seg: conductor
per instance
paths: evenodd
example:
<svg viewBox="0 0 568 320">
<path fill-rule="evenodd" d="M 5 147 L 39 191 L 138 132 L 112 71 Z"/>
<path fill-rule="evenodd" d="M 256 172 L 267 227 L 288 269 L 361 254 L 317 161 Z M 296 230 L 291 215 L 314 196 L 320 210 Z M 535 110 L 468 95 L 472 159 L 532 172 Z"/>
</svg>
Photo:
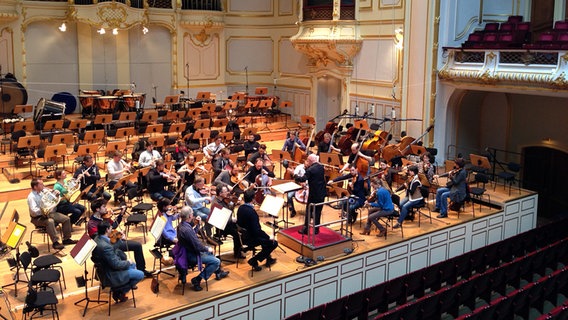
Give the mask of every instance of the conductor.
<svg viewBox="0 0 568 320">
<path fill-rule="evenodd" d="M 323 202 L 327 194 L 326 184 L 324 174 L 324 167 L 319 162 L 319 156 L 312 154 L 308 156 L 306 164 L 306 171 L 304 176 L 294 178 L 297 183 L 308 181 L 309 193 L 307 203 L 304 227 L 298 231 L 301 234 L 308 234 L 310 218 L 309 205 Z M 322 211 L 322 205 L 318 206 L 315 206 L 314 215 L 314 221 L 315 225 L 319 225 Z M 319 234 L 319 227 L 315 227 L 314 233 Z"/>
</svg>

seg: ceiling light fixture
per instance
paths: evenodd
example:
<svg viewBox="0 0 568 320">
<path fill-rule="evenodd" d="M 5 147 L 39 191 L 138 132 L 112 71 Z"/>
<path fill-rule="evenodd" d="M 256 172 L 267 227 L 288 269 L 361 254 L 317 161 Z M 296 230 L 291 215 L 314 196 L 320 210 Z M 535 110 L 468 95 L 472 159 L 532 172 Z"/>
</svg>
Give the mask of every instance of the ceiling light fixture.
<svg viewBox="0 0 568 320">
<path fill-rule="evenodd" d="M 66 23 L 64 22 L 59 26 L 59 30 L 62 32 L 65 32 L 67 28 L 66 25 Z"/>
</svg>

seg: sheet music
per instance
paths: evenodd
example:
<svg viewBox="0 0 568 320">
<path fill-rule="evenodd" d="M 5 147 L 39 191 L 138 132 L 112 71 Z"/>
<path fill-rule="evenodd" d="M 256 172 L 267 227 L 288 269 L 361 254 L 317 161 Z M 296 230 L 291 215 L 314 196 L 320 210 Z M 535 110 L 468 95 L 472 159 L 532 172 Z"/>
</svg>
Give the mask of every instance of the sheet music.
<svg viewBox="0 0 568 320">
<path fill-rule="evenodd" d="M 167 220 L 164 216 L 157 216 L 152 224 L 150 232 L 154 237 L 157 241 L 160 238 L 163 231 L 165 227 Z"/>
<path fill-rule="evenodd" d="M 213 206 L 212 209 L 210 216 L 208 219 L 208 223 L 214 226 L 219 229 L 224 230 L 228 222 L 232 215 L 232 211 L 226 208 L 217 206 Z"/>
<path fill-rule="evenodd" d="M 89 237 L 87 233 L 84 233 L 83 235 L 76 245 L 71 249 L 70 254 L 73 258 L 76 263 L 82 266 L 90 256 L 93 251 L 96 247 L 96 242 Z"/>
<path fill-rule="evenodd" d="M 302 186 L 292 181 L 289 182 L 273 186 L 272 185 L 272 189 L 279 193 L 285 193 L 302 189 Z"/>
<path fill-rule="evenodd" d="M 283 206 L 284 202 L 284 198 L 276 197 L 271 195 L 267 195 L 261 206 L 259 210 L 268 214 L 274 217 L 278 217 L 280 211 Z"/>
</svg>

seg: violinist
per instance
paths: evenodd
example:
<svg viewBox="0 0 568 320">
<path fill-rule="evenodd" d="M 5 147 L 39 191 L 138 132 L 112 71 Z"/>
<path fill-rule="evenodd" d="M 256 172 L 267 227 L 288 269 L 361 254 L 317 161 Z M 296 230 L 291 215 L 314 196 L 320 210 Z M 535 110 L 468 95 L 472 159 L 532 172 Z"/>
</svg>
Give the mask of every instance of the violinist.
<svg viewBox="0 0 568 320">
<path fill-rule="evenodd" d="M 241 177 L 240 178 L 241 168 L 236 164 L 234 163 L 229 166 L 229 170 L 225 170 L 220 173 L 212 184 L 217 187 L 221 185 L 227 187 L 230 192 L 235 193 L 239 195 L 243 193 L 246 188 L 248 188 L 248 182 Z"/>
<path fill-rule="evenodd" d="M 213 142 L 207 145 L 203 148 L 203 152 L 208 161 L 214 160 L 212 159 L 216 157 L 221 150 L 226 148 L 226 147 L 222 142 L 222 138 L 219 134 Z"/>
<path fill-rule="evenodd" d="M 175 207 L 171 206 L 170 200 L 166 198 L 163 198 L 158 201 L 157 206 L 158 212 L 158 216 L 162 216 L 166 219 L 166 223 L 162 232 L 161 237 L 157 240 L 156 246 L 165 245 L 172 245 L 178 242 L 176 230 L 173 225 L 173 221 L 178 220 L 179 214 L 175 212 Z"/>
<path fill-rule="evenodd" d="M 91 203 L 91 209 L 93 213 L 90 218 L 87 224 L 87 230 L 90 237 L 93 238 L 96 236 L 98 227 L 103 221 L 107 221 L 111 225 L 113 229 L 116 229 L 122 220 L 126 211 L 126 207 L 122 208 L 115 221 L 112 220 L 112 211 L 108 211 L 106 207 L 106 201 L 103 199 L 97 199 Z M 136 263 L 136 269 L 143 271 L 144 275 L 148 278 L 152 277 L 152 273 L 145 269 L 146 265 L 141 243 L 136 241 L 124 239 L 123 235 L 119 234 L 116 242 L 114 243 L 114 247 L 126 252 L 131 250 L 134 254 L 134 258 Z"/>
<path fill-rule="evenodd" d="M 388 216 L 393 214 L 394 208 L 390 192 L 383 186 L 384 180 L 377 178 L 373 178 L 372 183 L 372 187 L 377 191 L 369 198 L 374 198 L 374 202 L 369 199 L 365 200 L 365 206 L 369 206 L 367 222 L 364 229 L 360 234 L 363 235 L 370 235 L 371 224 L 375 225 L 379 231 L 376 237 L 381 237 L 385 236 L 387 231 L 385 227 L 378 221 L 380 217 Z"/>
<path fill-rule="evenodd" d="M 286 139 L 282 148 L 282 151 L 288 151 L 293 157 L 294 151 L 295 153 L 296 148 L 300 148 L 300 149 L 305 151 L 306 147 L 304 143 L 297 137 L 297 133 L 294 131 L 289 131 L 288 136 L 288 138 Z"/>
<path fill-rule="evenodd" d="M 419 171 L 417 166 L 412 166 L 408 168 L 408 172 L 410 183 L 404 183 L 407 187 L 406 193 L 406 197 L 400 201 L 400 215 L 397 222 L 392 228 L 398 228 L 401 226 L 409 212 L 413 208 L 422 205 L 425 201 L 422 195 L 421 189 L 422 185 L 418 176 Z"/>
<path fill-rule="evenodd" d="M 241 252 L 241 244 L 237 230 L 236 219 L 231 217 L 228 221 L 226 225 L 224 230 L 217 229 L 217 237 L 230 235 L 233 240 L 233 251 L 235 259 L 243 259 L 247 257 Z M 234 211 L 235 208 L 239 203 L 241 201 L 234 196 L 232 196 L 227 186 L 219 184 L 216 188 L 216 197 L 214 202 L 223 207 L 232 211 Z"/>
<path fill-rule="evenodd" d="M 185 194 L 185 205 L 190 206 L 193 211 L 194 215 L 200 217 L 202 221 L 207 221 L 210 214 L 210 208 L 206 207 L 206 204 L 210 204 L 213 199 L 208 188 L 206 188 L 204 178 L 200 176 L 197 176 L 194 181 L 193 185 L 187 188 Z M 209 238 L 211 235 L 211 224 L 206 223 L 205 228 L 206 234 Z"/>
<path fill-rule="evenodd" d="M 221 172 L 229 167 L 232 162 L 230 159 L 230 150 L 226 148 L 221 149 L 218 154 L 219 156 L 213 159 L 212 161 L 213 175 L 212 179 L 214 180 Z"/>
<path fill-rule="evenodd" d="M 80 223 L 85 221 L 84 218 L 81 219 L 87 208 L 81 204 L 77 203 L 71 203 L 68 198 L 70 196 L 67 189 L 65 179 L 67 175 L 66 171 L 61 169 L 57 169 L 54 174 L 54 177 L 58 180 L 54 185 L 53 189 L 57 191 L 62 195 L 61 201 L 57 204 L 56 211 L 62 214 L 70 216 L 71 223 L 76 225 L 80 225 Z"/>
<path fill-rule="evenodd" d="M 436 200 L 434 212 L 439 212 L 438 218 L 446 218 L 448 209 L 448 197 L 453 202 L 462 203 L 466 197 L 467 172 L 464 168 L 465 162 L 462 157 L 455 160 L 456 168 L 449 173 L 449 180 L 446 187 L 438 188 L 436 195 Z M 439 178 L 435 174 L 434 179 Z"/>
<path fill-rule="evenodd" d="M 433 164 L 431 162 L 431 154 L 428 152 L 426 152 L 421 155 L 420 156 L 420 162 L 418 163 L 419 173 L 419 174 L 423 174 L 425 175 L 427 179 L 429 184 L 432 184 L 434 178 L 435 172 L 435 168 Z"/>
<path fill-rule="evenodd" d="M 189 153 L 188 149 L 184 140 L 179 140 L 173 153 L 172 152 L 172 157 L 175 162 L 175 166 L 176 170 L 179 170 L 184 164 L 184 162 Z"/>
<path fill-rule="evenodd" d="M 255 135 L 251 133 L 248 137 L 248 140 L 243 143 L 243 146 L 245 154 L 245 158 L 248 159 L 250 154 L 252 154 L 258 151 L 259 151 L 260 146 L 261 146 L 257 140 L 256 142 Z"/>
<path fill-rule="evenodd" d="M 99 170 L 94 161 L 93 157 L 89 154 L 84 156 L 82 165 L 76 170 L 73 177 L 79 180 L 81 185 L 80 188 L 81 191 L 92 185 L 91 189 L 85 196 L 85 198 L 91 201 L 101 196 L 106 200 L 110 200 L 111 195 L 102 188 L 98 191 L 96 186 L 101 177 Z"/>
<path fill-rule="evenodd" d="M 334 151 L 339 152 L 342 150 L 334 146 L 332 140 L 331 142 L 332 137 L 331 134 L 326 132 L 323 137 L 323 138 L 318 144 L 318 148 L 317 155 L 320 155 L 321 152 L 326 153 Z"/>
<path fill-rule="evenodd" d="M 356 161 L 359 157 L 365 160 L 370 164 L 373 160 L 373 158 L 364 154 L 360 151 L 360 144 L 358 143 L 354 143 L 351 147 L 351 152 L 349 155 L 347 162 L 344 166 L 340 171 L 340 172 L 344 172 L 348 171 L 351 164 L 355 164 Z M 368 174 L 365 172 L 361 172 L 361 174 Z"/>
<path fill-rule="evenodd" d="M 358 171 L 357 167 L 353 164 L 349 166 L 349 174 L 343 175 L 329 181 L 328 184 L 333 184 L 333 183 L 345 180 L 349 180 L 348 189 L 350 193 L 348 209 L 348 221 L 351 225 L 356 221 L 357 215 L 356 209 L 361 208 L 365 203 L 365 201 L 369 192 L 369 184 L 368 179 L 365 179 Z"/>
<path fill-rule="evenodd" d="M 154 201 L 158 201 L 164 197 L 170 199 L 174 205 L 178 201 L 174 199 L 175 194 L 171 191 L 166 189 L 168 182 L 177 179 L 169 173 L 165 172 L 165 165 L 163 159 L 156 160 L 156 167 L 150 170 L 147 175 L 148 183 L 147 188 L 149 193 L 151 197 Z"/>
<path fill-rule="evenodd" d="M 138 160 L 138 163 L 140 167 L 149 167 L 147 166 L 155 167 L 155 164 L 157 160 L 162 159 L 162 157 L 160 153 L 156 150 L 154 150 L 154 143 L 147 141 L 146 142 L 146 150 L 141 153 Z"/>
<path fill-rule="evenodd" d="M 197 163 L 194 155 L 190 154 L 185 158 L 185 163 L 176 171 L 183 179 L 185 187 L 184 189 L 189 186 L 192 185 L 197 175 L 202 173 L 206 173 L 209 171 L 201 164 Z"/>
</svg>

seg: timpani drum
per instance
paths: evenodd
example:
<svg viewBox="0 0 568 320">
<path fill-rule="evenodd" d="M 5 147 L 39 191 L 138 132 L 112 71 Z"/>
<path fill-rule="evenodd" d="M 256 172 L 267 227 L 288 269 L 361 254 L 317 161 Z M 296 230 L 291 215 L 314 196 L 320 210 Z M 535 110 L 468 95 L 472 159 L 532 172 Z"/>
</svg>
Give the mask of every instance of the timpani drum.
<svg viewBox="0 0 568 320">
<path fill-rule="evenodd" d="M 136 93 L 133 95 L 140 97 L 138 98 L 140 102 L 140 108 L 143 109 L 145 104 L 146 97 L 146 93 Z"/>
<path fill-rule="evenodd" d="M 138 109 L 142 107 L 143 104 L 142 101 L 143 96 L 140 94 L 134 94 L 130 95 L 123 95 L 122 98 L 124 103 L 124 107 L 126 111 L 135 111 L 137 108 L 137 101 L 138 103 Z"/>
<path fill-rule="evenodd" d="M 93 111 L 94 103 L 94 99 L 101 96 L 100 94 L 94 95 L 82 94 L 78 96 L 78 98 L 82 109 L 82 113 L 85 114 L 92 113 Z"/>
<path fill-rule="evenodd" d="M 99 113 L 113 113 L 115 109 L 118 100 L 117 97 L 113 96 L 99 96 L 94 99 L 94 107 L 98 114 Z"/>
</svg>

